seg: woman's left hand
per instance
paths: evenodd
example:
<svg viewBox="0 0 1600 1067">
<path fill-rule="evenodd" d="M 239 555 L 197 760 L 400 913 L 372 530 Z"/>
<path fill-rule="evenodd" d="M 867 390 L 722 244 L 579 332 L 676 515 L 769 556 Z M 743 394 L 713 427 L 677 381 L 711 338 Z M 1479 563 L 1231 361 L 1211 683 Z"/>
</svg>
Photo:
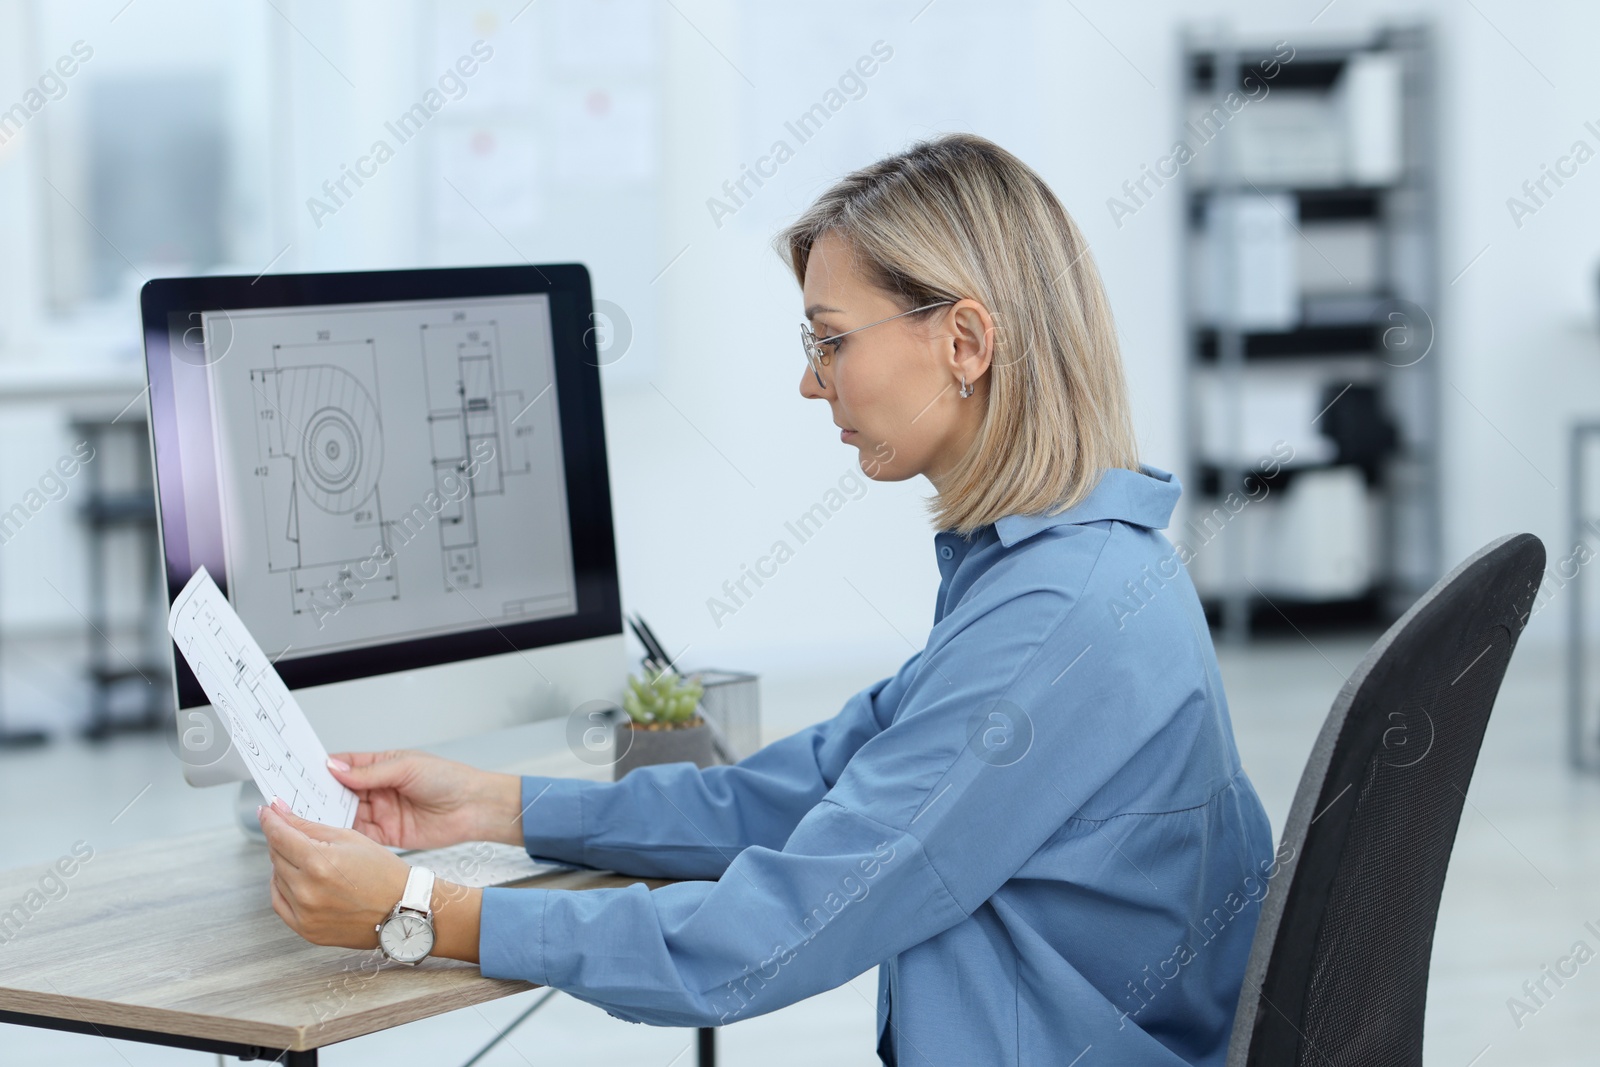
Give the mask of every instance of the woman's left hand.
<svg viewBox="0 0 1600 1067">
<path fill-rule="evenodd" d="M 273 870 L 270 892 L 273 910 L 292 929 L 311 944 L 370 950 L 378 945 L 376 927 L 386 919 L 404 892 L 409 872 L 406 861 L 359 832 L 305 820 L 293 814 L 282 800 L 275 797 L 272 805 L 262 807 L 258 814 L 268 843 Z"/>
</svg>

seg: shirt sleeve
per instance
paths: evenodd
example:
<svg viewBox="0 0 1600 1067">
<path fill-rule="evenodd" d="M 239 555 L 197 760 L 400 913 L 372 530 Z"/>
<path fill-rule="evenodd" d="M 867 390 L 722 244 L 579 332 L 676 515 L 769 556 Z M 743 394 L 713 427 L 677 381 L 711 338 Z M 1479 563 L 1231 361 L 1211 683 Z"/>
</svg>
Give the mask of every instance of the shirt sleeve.
<svg viewBox="0 0 1600 1067">
<path fill-rule="evenodd" d="M 779 849 L 805 814 L 831 789 L 856 751 L 881 729 L 880 708 L 893 708 L 916 671 L 920 652 L 895 674 L 855 694 L 835 717 L 766 746 L 734 765 L 700 769 L 687 762 L 637 768 L 616 783 L 534 776 L 522 778 L 523 841 L 531 857 L 643 876 L 681 879 L 718 878 L 742 849 L 755 845 Z"/>
<path fill-rule="evenodd" d="M 675 1026 L 713 1026 L 776 1009 L 837 985 L 964 920 L 1001 886 L 1174 714 L 1141 698 L 1134 680 L 1151 672 L 1127 642 L 1085 648 L 1101 636 L 1065 593 L 1036 590 L 964 608 L 956 626 L 937 626 L 893 722 L 863 742 L 830 790 L 799 822 L 781 848 L 758 842 L 738 853 L 717 882 L 682 882 L 651 891 L 642 886 L 586 891 L 487 889 L 483 896 L 480 948 L 482 974 L 552 985 L 626 1019 Z"/>
</svg>

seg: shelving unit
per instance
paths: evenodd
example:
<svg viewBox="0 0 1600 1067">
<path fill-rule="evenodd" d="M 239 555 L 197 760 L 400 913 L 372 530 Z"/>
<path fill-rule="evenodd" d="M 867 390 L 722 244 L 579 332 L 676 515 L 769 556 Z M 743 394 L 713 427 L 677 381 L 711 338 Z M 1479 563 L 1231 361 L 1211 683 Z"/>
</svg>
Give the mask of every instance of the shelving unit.
<svg viewBox="0 0 1600 1067">
<path fill-rule="evenodd" d="M 89 606 L 85 619 L 89 627 L 90 720 L 82 733 L 90 740 L 103 741 L 117 733 L 170 728 L 173 715 L 164 650 L 166 640 L 164 574 L 158 546 L 154 486 L 148 460 L 148 427 L 142 417 L 119 420 L 79 419 L 71 423 L 75 439 L 90 443 L 96 461 L 87 465 L 87 497 L 80 503 L 80 516 L 89 535 L 87 571 Z M 128 564 L 127 554 L 113 555 L 118 539 L 132 549 L 140 570 L 139 600 L 132 620 L 117 619 L 112 605 L 111 576 L 119 563 Z M 118 717 L 112 709 L 118 691 L 131 691 L 137 714 Z M 135 642 L 121 647 L 110 636 L 119 629 L 131 630 Z M 120 460 L 123 477 L 114 481 L 107 479 L 106 467 Z"/>
<path fill-rule="evenodd" d="M 1401 613 L 1442 574 L 1438 462 L 1438 365 L 1433 309 L 1438 308 L 1434 62 L 1430 30 L 1422 25 L 1383 27 L 1362 40 L 1237 41 L 1226 29 L 1192 30 L 1184 35 L 1180 141 L 1192 149 L 1180 166 L 1183 219 L 1189 517 L 1174 535 L 1191 549 L 1190 568 L 1210 615 L 1231 642 L 1272 624 L 1383 623 Z"/>
<path fill-rule="evenodd" d="M 1592 774 L 1600 771 L 1600 700 L 1594 680 L 1595 640 L 1591 631 L 1596 613 L 1582 556 L 1552 564 L 1557 589 L 1566 602 L 1567 749 L 1570 768 Z M 1569 427 L 1569 545 L 1588 545 L 1595 534 L 1600 534 L 1600 502 L 1592 498 L 1600 467 L 1600 419 L 1581 419 Z M 1570 589 L 1561 590 L 1560 583 L 1570 580 Z"/>
</svg>

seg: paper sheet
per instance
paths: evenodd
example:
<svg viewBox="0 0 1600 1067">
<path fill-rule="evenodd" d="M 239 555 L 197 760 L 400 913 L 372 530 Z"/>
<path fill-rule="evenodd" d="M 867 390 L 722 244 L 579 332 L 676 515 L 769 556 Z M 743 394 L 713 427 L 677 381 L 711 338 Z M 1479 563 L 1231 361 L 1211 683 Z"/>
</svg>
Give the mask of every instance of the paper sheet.
<svg viewBox="0 0 1600 1067">
<path fill-rule="evenodd" d="M 175 600 L 168 621 L 169 632 L 226 727 L 264 797 L 280 797 L 302 818 L 343 828 L 352 827 L 358 803 L 357 795 L 337 781 L 325 767 L 327 752 L 284 682 L 202 565 Z"/>
<path fill-rule="evenodd" d="M 645 89 L 621 86 L 597 86 L 566 89 L 552 94 L 551 103 L 554 112 L 553 175 L 558 182 L 590 190 L 634 187 L 653 180 L 658 170 L 658 109 L 653 95 Z"/>
</svg>

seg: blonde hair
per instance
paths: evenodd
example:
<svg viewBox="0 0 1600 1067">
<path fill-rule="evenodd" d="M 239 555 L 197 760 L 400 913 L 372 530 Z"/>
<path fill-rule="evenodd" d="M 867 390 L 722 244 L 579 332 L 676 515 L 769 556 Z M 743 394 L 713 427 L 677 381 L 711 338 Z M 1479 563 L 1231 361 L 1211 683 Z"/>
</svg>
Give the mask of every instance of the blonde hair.
<svg viewBox="0 0 1600 1067">
<path fill-rule="evenodd" d="M 986 406 L 974 444 L 945 478 L 945 489 L 929 502 L 936 526 L 966 535 L 1010 513 L 1060 512 L 1087 497 L 1105 468 L 1139 468 L 1114 319 L 1084 237 L 1042 179 L 1018 158 L 986 139 L 965 133 L 925 141 L 848 175 L 826 192 L 774 241 L 802 286 L 811 251 L 823 234 L 837 234 L 852 250 L 867 279 L 907 309 L 941 300 L 974 299 L 988 308 L 996 324 Z"/>
</svg>

